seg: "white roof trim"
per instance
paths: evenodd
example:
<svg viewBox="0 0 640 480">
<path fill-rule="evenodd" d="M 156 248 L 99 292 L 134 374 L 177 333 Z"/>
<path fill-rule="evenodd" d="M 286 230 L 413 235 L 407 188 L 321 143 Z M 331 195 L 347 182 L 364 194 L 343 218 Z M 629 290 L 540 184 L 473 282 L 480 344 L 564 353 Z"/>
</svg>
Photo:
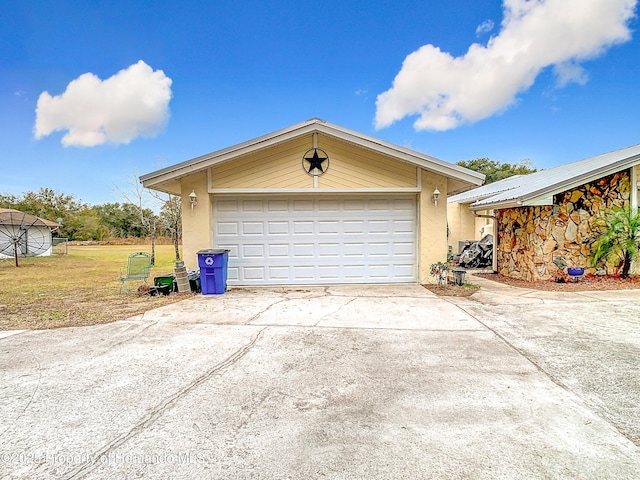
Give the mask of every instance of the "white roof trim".
<svg viewBox="0 0 640 480">
<path fill-rule="evenodd" d="M 180 178 L 206 169 L 217 164 L 232 160 L 236 157 L 269 147 L 294 138 L 315 132 L 322 133 L 375 151 L 420 167 L 427 170 L 450 177 L 475 185 L 480 185 L 484 179 L 484 175 L 470 170 L 406 148 L 335 125 L 319 119 L 312 119 L 248 141 L 188 160 L 141 176 L 140 179 L 145 187 L 151 187 L 155 185 Z"/>
</svg>

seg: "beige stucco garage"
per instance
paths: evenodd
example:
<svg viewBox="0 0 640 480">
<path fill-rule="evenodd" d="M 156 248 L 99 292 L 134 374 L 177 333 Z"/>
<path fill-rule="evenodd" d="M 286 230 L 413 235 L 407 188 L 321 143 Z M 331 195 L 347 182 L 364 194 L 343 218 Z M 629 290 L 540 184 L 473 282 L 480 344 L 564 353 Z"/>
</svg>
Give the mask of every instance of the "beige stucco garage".
<svg viewBox="0 0 640 480">
<path fill-rule="evenodd" d="M 483 175 L 432 157 L 317 119 L 312 119 L 252 140 L 186 161 L 142 176 L 141 181 L 145 187 L 181 196 L 183 207 L 183 250 L 188 268 L 197 268 L 197 251 L 206 248 L 224 248 L 229 250 L 228 281 L 230 285 L 367 283 L 430 282 L 429 265 L 447 258 L 447 196 L 481 184 Z M 197 198 L 193 206 L 189 196 Z"/>
</svg>

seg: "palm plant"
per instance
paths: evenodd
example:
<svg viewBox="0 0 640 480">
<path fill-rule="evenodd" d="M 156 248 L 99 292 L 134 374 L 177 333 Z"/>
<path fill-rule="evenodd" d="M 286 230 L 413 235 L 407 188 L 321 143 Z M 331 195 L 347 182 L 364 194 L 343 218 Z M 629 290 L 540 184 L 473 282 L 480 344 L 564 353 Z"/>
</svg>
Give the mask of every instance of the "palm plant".
<svg viewBox="0 0 640 480">
<path fill-rule="evenodd" d="M 632 261 L 640 255 L 640 212 L 628 208 L 617 208 L 607 211 L 604 216 L 598 219 L 598 223 L 603 228 L 594 243 L 591 261 L 593 267 L 603 261 L 615 265 L 620 277 L 624 278 L 628 277 Z"/>
</svg>

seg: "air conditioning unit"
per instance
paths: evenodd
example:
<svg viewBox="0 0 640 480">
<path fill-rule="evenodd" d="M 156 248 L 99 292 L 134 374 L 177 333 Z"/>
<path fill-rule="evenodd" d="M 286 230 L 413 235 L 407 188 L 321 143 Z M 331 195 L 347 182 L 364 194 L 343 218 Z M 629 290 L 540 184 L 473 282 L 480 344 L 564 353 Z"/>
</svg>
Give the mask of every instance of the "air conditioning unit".
<svg viewBox="0 0 640 480">
<path fill-rule="evenodd" d="M 484 236 L 489 234 L 493 234 L 493 224 L 489 224 L 480 228 L 480 231 L 481 237 L 485 237 Z"/>
</svg>

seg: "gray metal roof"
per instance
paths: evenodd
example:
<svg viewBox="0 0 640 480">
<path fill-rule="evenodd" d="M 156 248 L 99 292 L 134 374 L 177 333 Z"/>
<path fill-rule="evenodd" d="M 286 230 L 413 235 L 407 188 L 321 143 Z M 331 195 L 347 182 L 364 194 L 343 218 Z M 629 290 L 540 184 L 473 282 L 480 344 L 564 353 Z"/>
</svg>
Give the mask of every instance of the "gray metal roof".
<svg viewBox="0 0 640 480">
<path fill-rule="evenodd" d="M 469 204 L 515 188 L 519 187 L 521 184 L 521 178 L 524 175 L 515 175 L 502 180 L 487 184 L 461 193 L 448 198 L 448 203 L 462 203 Z"/>
<path fill-rule="evenodd" d="M 632 146 L 553 168 L 518 177 L 511 182 L 506 182 L 498 186 L 494 193 L 489 193 L 490 189 L 484 193 L 480 190 L 493 184 L 477 188 L 464 193 L 466 201 L 457 201 L 461 203 L 471 203 L 471 209 L 504 208 L 524 205 L 539 204 L 544 199 L 583 184 L 631 167 L 640 163 L 640 144 Z"/>
</svg>

